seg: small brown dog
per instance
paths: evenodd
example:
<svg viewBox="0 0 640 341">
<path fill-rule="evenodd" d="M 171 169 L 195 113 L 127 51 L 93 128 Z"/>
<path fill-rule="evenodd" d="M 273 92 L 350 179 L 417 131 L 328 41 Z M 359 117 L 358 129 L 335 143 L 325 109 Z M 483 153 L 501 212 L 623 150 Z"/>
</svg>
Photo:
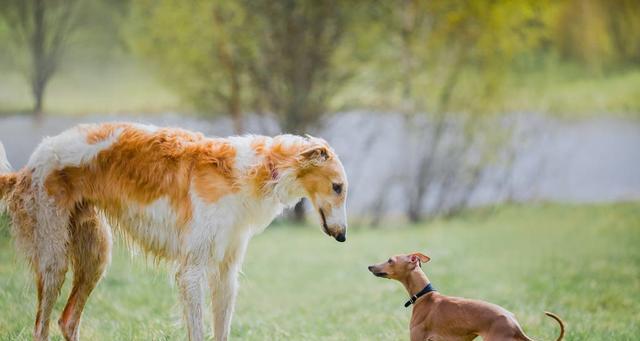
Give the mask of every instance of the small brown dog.
<svg viewBox="0 0 640 341">
<path fill-rule="evenodd" d="M 426 275 L 421 268 L 421 264 L 430 261 L 429 257 L 420 253 L 393 256 L 386 262 L 367 267 L 375 276 L 398 280 L 404 285 L 410 296 L 404 307 L 414 304 L 410 326 L 410 341 L 453 341 L 472 340 L 478 336 L 482 337 L 484 341 L 521 340 L 533 341 L 523 331 L 512 313 L 499 306 L 484 301 L 445 296 L 435 291 Z M 548 312 L 544 313 L 555 320 L 560 324 L 560 334 L 557 340 L 562 340 L 564 333 L 564 325 L 560 317 Z"/>
</svg>

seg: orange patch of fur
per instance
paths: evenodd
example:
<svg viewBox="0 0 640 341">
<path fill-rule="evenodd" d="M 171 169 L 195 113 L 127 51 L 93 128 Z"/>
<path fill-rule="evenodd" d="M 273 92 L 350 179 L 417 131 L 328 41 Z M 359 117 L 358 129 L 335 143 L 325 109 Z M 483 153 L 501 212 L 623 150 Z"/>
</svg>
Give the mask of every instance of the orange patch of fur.
<svg viewBox="0 0 640 341">
<path fill-rule="evenodd" d="M 86 138 L 87 143 L 91 144 L 95 144 L 105 140 L 113 134 L 119 128 L 124 128 L 127 124 L 117 123 L 106 123 L 95 126 L 94 125 L 88 126 L 80 126 L 78 129 L 85 130 Z"/>
<path fill-rule="evenodd" d="M 287 169 L 296 171 L 296 177 L 301 179 L 302 184 L 311 193 L 320 193 L 328 195 L 331 190 L 330 181 L 328 185 L 326 180 L 337 177 L 340 174 L 334 161 L 338 159 L 333 151 L 326 145 L 322 144 L 309 145 L 304 139 L 297 143 L 285 143 L 276 137 L 268 149 L 266 146 L 266 138 L 259 137 L 252 142 L 251 147 L 255 153 L 263 158 L 263 162 L 252 169 L 250 173 L 252 186 L 254 195 L 259 196 L 263 195 L 270 189 L 269 185 L 274 179 L 280 171 Z M 312 160 L 307 159 L 303 155 L 305 151 L 315 149 L 321 150 L 326 153 L 327 159 L 320 166 L 312 164 Z"/>
<path fill-rule="evenodd" d="M 285 169 L 299 169 L 302 165 L 298 157 L 301 151 L 306 147 L 302 142 L 298 144 L 284 143 L 275 138 L 269 148 L 266 147 L 266 138 L 257 138 L 252 142 L 251 147 L 258 156 L 262 157 L 263 162 L 255 166 L 249 173 L 254 195 L 261 196 L 268 192 L 270 188 L 269 184 L 272 182 L 279 172 Z"/>
<path fill-rule="evenodd" d="M 327 165 L 320 167 L 316 167 L 308 169 L 303 169 L 297 174 L 300 179 L 300 182 L 307 192 L 311 195 L 318 195 L 326 197 L 332 197 L 332 183 L 331 179 L 335 179 L 340 177 L 340 174 L 335 164 L 329 163 Z M 312 201 L 315 198 L 311 198 Z"/>
<path fill-rule="evenodd" d="M 61 325 L 65 326 L 69 324 L 74 308 L 76 304 L 77 296 L 77 289 L 78 288 L 74 287 L 70 295 L 66 305 L 61 315 L 60 320 Z"/>
<path fill-rule="evenodd" d="M 255 166 L 247 173 L 250 178 L 251 186 L 253 194 L 258 197 L 264 195 L 268 190 L 268 183 L 272 180 L 274 173 L 273 173 L 276 169 L 275 163 L 270 151 L 266 149 L 266 143 L 267 139 L 264 137 L 257 137 L 251 142 L 251 147 L 256 155 L 262 158 L 263 162 Z"/>
<path fill-rule="evenodd" d="M 94 130 L 90 139 L 94 141 L 107 137 L 117 128 L 123 128 L 118 138 L 109 148 L 100 152 L 91 163 L 77 167 L 68 167 L 52 172 L 45 181 L 45 186 L 49 194 L 55 197 L 57 202 L 69 208 L 81 201 L 87 201 L 105 210 L 109 216 L 119 217 L 125 206 L 134 203 L 145 206 L 160 198 L 166 197 L 178 217 L 178 224 L 183 227 L 191 220 L 192 206 L 189 194 L 192 179 L 198 195 L 208 202 L 214 202 L 224 195 L 234 191 L 233 163 L 235 156 L 235 148 L 223 139 L 208 139 L 202 135 L 178 129 L 160 129 L 152 133 L 126 124 L 105 124 Z"/>
<path fill-rule="evenodd" d="M 7 174 L 0 174 L 0 198 L 1 198 L 8 194 L 9 190 L 13 188 L 18 180 L 17 175 L 14 173 L 11 173 Z"/>
</svg>

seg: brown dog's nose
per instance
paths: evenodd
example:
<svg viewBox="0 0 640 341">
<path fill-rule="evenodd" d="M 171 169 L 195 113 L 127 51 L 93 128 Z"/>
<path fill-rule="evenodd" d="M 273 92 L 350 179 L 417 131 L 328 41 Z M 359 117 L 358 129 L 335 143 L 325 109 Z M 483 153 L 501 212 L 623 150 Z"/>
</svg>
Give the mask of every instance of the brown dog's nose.
<svg viewBox="0 0 640 341">
<path fill-rule="evenodd" d="M 368 266 L 368 270 L 371 271 L 373 271 L 373 266 Z"/>
</svg>

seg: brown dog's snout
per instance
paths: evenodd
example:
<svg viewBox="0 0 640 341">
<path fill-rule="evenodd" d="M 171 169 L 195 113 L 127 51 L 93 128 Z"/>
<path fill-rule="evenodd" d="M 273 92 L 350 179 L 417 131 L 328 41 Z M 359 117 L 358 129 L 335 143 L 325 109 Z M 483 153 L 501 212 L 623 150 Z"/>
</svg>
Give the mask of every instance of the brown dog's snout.
<svg viewBox="0 0 640 341">
<path fill-rule="evenodd" d="M 373 265 L 369 266 L 368 265 L 368 270 L 374 275 L 378 277 L 380 277 L 387 278 L 388 274 L 383 270 L 380 269 L 379 266 Z"/>
</svg>

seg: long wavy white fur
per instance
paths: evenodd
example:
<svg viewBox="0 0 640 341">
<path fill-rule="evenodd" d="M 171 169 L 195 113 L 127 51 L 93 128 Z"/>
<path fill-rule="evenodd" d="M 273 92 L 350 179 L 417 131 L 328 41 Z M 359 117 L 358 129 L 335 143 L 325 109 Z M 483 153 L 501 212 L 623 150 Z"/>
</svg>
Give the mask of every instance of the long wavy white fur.
<svg viewBox="0 0 640 341">
<path fill-rule="evenodd" d="M 6 152 L 4 148 L 4 146 L 1 141 L 0 144 L 0 173 L 2 173 L 11 172 L 12 170 L 11 164 L 10 164 L 6 155 Z"/>
</svg>

